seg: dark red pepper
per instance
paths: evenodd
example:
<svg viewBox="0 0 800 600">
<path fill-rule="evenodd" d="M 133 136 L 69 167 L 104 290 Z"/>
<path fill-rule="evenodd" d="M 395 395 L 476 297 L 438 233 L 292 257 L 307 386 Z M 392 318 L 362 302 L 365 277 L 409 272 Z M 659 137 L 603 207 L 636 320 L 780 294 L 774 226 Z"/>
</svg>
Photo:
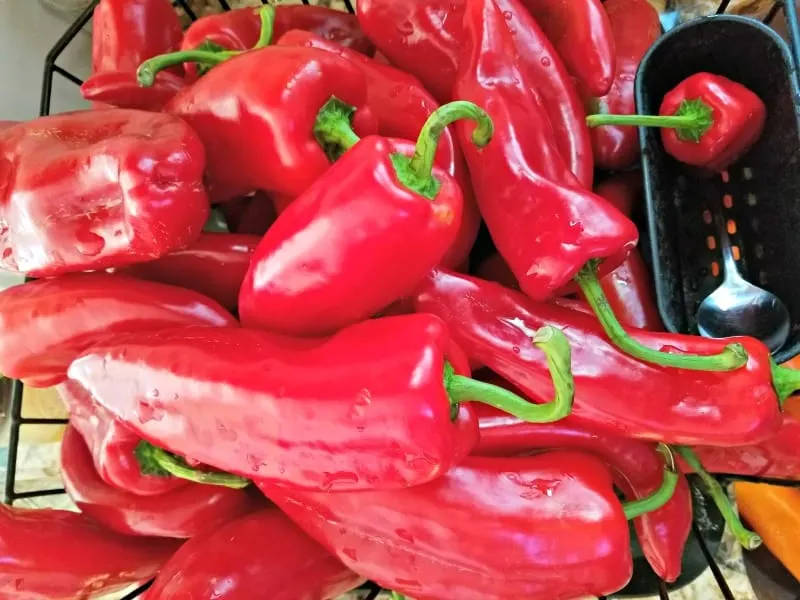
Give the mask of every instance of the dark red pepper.
<svg viewBox="0 0 800 600">
<path fill-rule="evenodd" d="M 61 474 L 67 493 L 83 514 L 111 530 L 128 535 L 180 538 L 188 538 L 207 531 L 213 531 L 228 522 L 255 510 L 261 504 L 244 490 L 231 489 L 226 487 L 188 483 L 175 490 L 152 496 L 138 496 L 110 486 L 102 480 L 95 469 L 90 452 L 80 433 L 73 427 L 68 427 L 61 442 Z"/>
<path fill-rule="evenodd" d="M 151 600 L 179 600 L 212 598 L 216 600 L 252 600 L 257 597 L 272 600 L 323 600 L 336 598 L 363 583 L 364 578 L 354 573 L 295 525 L 279 510 L 271 508 L 239 518 L 214 531 L 210 530 L 184 544 L 163 567 L 150 589 L 145 593 L 144 598 Z"/>
<path fill-rule="evenodd" d="M 219 305 L 196 292 L 162 284 L 142 281 L 119 274 L 90 273 L 65 276 L 54 279 L 37 280 L 8 288 L 0 293 L 0 372 L 5 376 L 22 380 L 33 387 L 48 387 L 64 381 L 69 363 L 101 337 L 125 332 L 149 330 L 181 325 L 205 324 L 221 326 L 235 326 L 236 320 Z"/>
<path fill-rule="evenodd" d="M 171 253 L 155 261 L 143 263 L 126 268 L 123 272 L 131 276 L 194 290 L 214 300 L 230 310 L 237 306 L 240 287 L 250 264 L 255 249 L 261 240 L 261 236 L 205 232 L 192 245 L 185 249 Z"/>
<path fill-rule="evenodd" d="M 226 328 L 192 327 L 119 336 L 98 345 L 71 364 L 69 375 L 90 391 L 98 403 L 155 446 L 226 472 L 259 480 L 268 480 L 296 488 L 321 490 L 398 489 L 435 479 L 466 454 L 465 438 L 474 442 L 475 419 L 457 419 L 458 402 L 469 399 L 490 403 L 527 420 L 556 420 L 569 413 L 571 398 L 568 349 L 560 332 L 547 327 L 528 342 L 547 354 L 552 364 L 556 393 L 553 403 L 539 407 L 507 391 L 460 375 L 469 371 L 460 352 L 455 351 L 440 320 L 427 314 L 369 320 L 344 330 L 326 341 L 290 338 L 253 330 Z"/>
<path fill-rule="evenodd" d="M 209 214 L 208 199 L 203 184 L 205 153 L 201 140 L 184 121 L 169 115 L 122 109 L 109 109 L 101 111 L 81 111 L 44 117 L 0 131 L 0 268 L 41 277 L 120 266 L 151 260 L 190 244 L 197 238 Z"/>
<path fill-rule="evenodd" d="M 276 219 L 278 212 L 273 198 L 263 192 L 257 192 L 251 195 L 242 197 L 218 206 L 224 217 L 231 231 L 240 234 L 263 236 Z"/>
<path fill-rule="evenodd" d="M 181 545 L 181 541 L 152 538 L 134 538 L 109 531 L 82 514 L 69 511 L 46 509 L 24 509 L 0 505 L 0 555 L 2 559 L 2 571 L 0 575 L 0 598 L 19 600 L 83 599 L 96 595 L 109 594 L 152 578 L 164 563 Z"/>
</svg>

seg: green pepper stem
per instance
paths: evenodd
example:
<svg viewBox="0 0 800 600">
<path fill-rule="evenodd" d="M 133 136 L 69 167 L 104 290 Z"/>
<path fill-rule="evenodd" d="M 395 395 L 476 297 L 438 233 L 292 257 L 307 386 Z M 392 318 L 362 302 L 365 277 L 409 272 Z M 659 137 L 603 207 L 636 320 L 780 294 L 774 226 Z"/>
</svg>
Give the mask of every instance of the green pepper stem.
<svg viewBox="0 0 800 600">
<path fill-rule="evenodd" d="M 353 130 L 351 122 L 356 109 L 352 106 L 337 98 L 333 95 L 323 106 L 318 113 L 313 129 L 313 134 L 328 158 L 334 163 L 345 152 L 361 140 Z"/>
<path fill-rule="evenodd" d="M 463 401 L 476 401 L 490 405 L 524 421 L 539 423 L 544 423 L 557 421 L 569 415 L 572 409 L 574 394 L 574 384 L 571 369 L 571 349 L 569 343 L 563 333 L 554 327 L 546 326 L 535 332 L 531 342 L 545 353 L 555 392 L 554 399 L 544 404 L 534 404 L 512 392 L 498 386 L 455 374 L 451 366 L 446 363 L 444 379 L 447 392 L 454 406 Z"/>
<path fill-rule="evenodd" d="M 773 385 L 782 407 L 786 399 L 796 392 L 800 390 L 800 370 L 796 370 L 785 366 L 781 366 L 772 361 L 771 366 L 772 371 Z"/>
<path fill-rule="evenodd" d="M 397 592 L 393 591 L 392 590 L 390 594 L 391 596 L 391 600 L 406 600 L 405 596 L 402 595 Z"/>
<path fill-rule="evenodd" d="M 663 474 L 663 480 L 661 486 L 649 496 L 633 501 L 623 502 L 623 508 L 625 516 L 629 520 L 650 512 L 657 510 L 665 505 L 672 497 L 676 489 L 679 479 L 679 474 L 667 468 L 665 468 Z"/>
<path fill-rule="evenodd" d="M 706 356 L 689 354 L 675 354 L 652 349 L 638 342 L 627 333 L 615 316 L 602 289 L 597 274 L 595 261 L 589 261 L 576 276 L 575 279 L 611 341 L 624 352 L 640 360 L 661 366 L 700 371 L 728 371 L 736 369 L 746 364 L 748 357 L 744 347 L 738 343 L 727 345 L 719 354 Z"/>
<path fill-rule="evenodd" d="M 680 138 L 687 141 L 699 142 L 701 137 L 709 130 L 714 123 L 712 108 L 702 100 L 698 99 L 684 100 L 676 112 L 672 115 L 643 115 L 597 114 L 586 116 L 586 122 L 589 127 L 606 126 L 604 125 L 626 126 L 657 127 L 676 129 Z"/>
<path fill-rule="evenodd" d="M 146 473 L 142 459 L 146 458 L 150 464 L 154 464 L 163 471 L 175 477 L 202 484 L 241 489 L 250 485 L 249 480 L 229 473 L 203 471 L 191 467 L 181 458 L 153 445 L 143 440 L 137 445 L 136 453 L 143 471 Z"/>
<path fill-rule="evenodd" d="M 684 446 L 676 446 L 677 451 L 700 478 L 704 486 L 722 515 L 737 540 L 745 549 L 752 550 L 758 548 L 762 542 L 761 537 L 746 528 L 735 511 L 727 495 L 717 480 L 712 477 L 704 467 L 694 451 Z"/>
</svg>

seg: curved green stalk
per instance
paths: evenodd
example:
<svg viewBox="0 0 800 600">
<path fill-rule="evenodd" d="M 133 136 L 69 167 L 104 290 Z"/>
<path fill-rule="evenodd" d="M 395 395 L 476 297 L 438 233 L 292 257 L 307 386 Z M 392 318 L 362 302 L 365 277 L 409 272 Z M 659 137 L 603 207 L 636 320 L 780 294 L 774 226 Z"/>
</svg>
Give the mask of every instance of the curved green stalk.
<svg viewBox="0 0 800 600">
<path fill-rule="evenodd" d="M 190 467 L 183 459 L 143 440 L 136 446 L 135 453 L 141 469 L 144 474 L 164 476 L 171 475 L 178 478 L 207 485 L 212 485 L 240 489 L 250 485 L 250 480 L 228 473 L 204 471 Z"/>
<path fill-rule="evenodd" d="M 674 457 L 668 446 L 660 444 L 659 450 L 665 457 L 666 462 L 662 484 L 655 492 L 648 496 L 634 501 L 623 502 L 623 508 L 625 515 L 628 520 L 638 517 L 646 513 L 657 510 L 662 507 L 672 498 L 677 487 L 680 475 L 677 472 Z"/>
<path fill-rule="evenodd" d="M 348 104 L 333 95 L 323 106 L 318 113 L 313 129 L 313 134 L 328 158 L 333 162 L 339 159 L 341 155 L 357 143 L 360 139 L 352 127 L 352 117 L 356 110 L 354 106 Z"/>
<path fill-rule="evenodd" d="M 771 365 L 773 384 L 782 407 L 786 399 L 796 392 L 800 391 L 800 370 L 796 370 L 791 368 L 779 365 L 773 361 Z"/>
<path fill-rule="evenodd" d="M 658 127 L 675 129 L 678 136 L 685 141 L 699 142 L 702 137 L 714 124 L 713 112 L 710 106 L 700 98 L 689 100 L 684 100 L 674 115 L 633 115 L 611 114 L 594 114 L 586 117 L 586 122 L 589 127 L 594 127 L 607 125 L 626 126 Z"/>
</svg>

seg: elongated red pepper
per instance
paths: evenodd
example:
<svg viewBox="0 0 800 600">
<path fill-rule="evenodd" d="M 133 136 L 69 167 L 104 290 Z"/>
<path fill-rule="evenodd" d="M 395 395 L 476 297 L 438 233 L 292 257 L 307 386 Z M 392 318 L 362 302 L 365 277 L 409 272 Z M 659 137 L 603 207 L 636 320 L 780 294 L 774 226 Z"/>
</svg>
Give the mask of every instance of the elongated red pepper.
<svg viewBox="0 0 800 600">
<path fill-rule="evenodd" d="M 455 180 L 433 164 L 440 132 L 455 119 L 467 118 L 477 123 L 471 142 L 484 147 L 491 140 L 492 126 L 484 112 L 470 103 L 451 103 L 435 111 L 420 132 L 416 152 L 398 151 L 389 140 L 374 136 L 359 141 L 315 184 L 284 211 L 259 244 L 241 290 L 239 300 L 241 320 L 245 325 L 293 335 L 326 335 L 363 320 L 409 294 L 430 269 L 439 264 L 456 239 L 460 227 L 463 199 Z M 388 261 L 396 265 L 391 277 L 384 275 Z M 365 289 L 364 281 L 376 281 Z"/>
<path fill-rule="evenodd" d="M 256 247 L 261 240 L 261 236 L 203 232 L 197 241 L 187 248 L 169 254 L 155 261 L 143 263 L 126 268 L 123 272 L 134 277 L 150 280 L 194 290 L 214 300 L 230 310 L 237 306 L 239 291 Z"/>
<path fill-rule="evenodd" d="M 243 490 L 230 489 L 226 487 L 187 483 L 178 489 L 153 496 L 139 496 L 111 487 L 100 478 L 93 464 L 92 456 L 77 429 L 69 426 L 64 435 L 61 445 L 61 472 L 66 491 L 81 512 L 107 528 L 122 534 L 174 538 L 188 538 L 202 532 L 215 530 L 225 523 L 253 511 L 259 504 L 258 500 Z"/>
<path fill-rule="evenodd" d="M 455 598 L 466 600 L 561 600 L 612 593 L 625 585 L 631 577 L 632 567 L 625 512 L 614 495 L 610 475 L 597 458 L 573 452 L 554 452 L 528 458 L 470 458 L 431 483 L 400 491 L 326 494 L 295 491 L 259 483 L 260 488 L 309 534 L 336 555 L 347 566 L 382 585 L 411 596 L 431 600 Z M 437 515 L 433 527 L 430 515 Z"/>
<path fill-rule="evenodd" d="M 368 102 L 378 122 L 378 133 L 382 136 L 407 140 L 416 139 L 426 122 L 439 107 L 438 103 L 416 78 L 388 65 L 381 64 L 349 49 L 308 32 L 293 30 L 279 38 L 278 45 L 315 47 L 338 54 L 360 68 L 365 75 Z M 453 132 L 446 128 L 439 139 L 435 163 L 455 178 L 464 197 L 461 225 L 455 242 L 447 252 L 440 264 L 450 268 L 460 267 L 466 262 L 477 235 L 481 219 L 477 206 L 464 159 Z"/>
<path fill-rule="evenodd" d="M 173 116 L 132 110 L 112 109 L 100 111 L 81 111 L 40 118 L 0 131 L 0 224 L 0 268 L 39 277 L 119 266 L 150 260 L 188 245 L 197 238 L 209 214 L 208 200 L 203 185 L 205 154 L 201 141 L 185 122 Z"/>
<path fill-rule="evenodd" d="M 326 341 L 291 338 L 245 329 L 191 327 L 117 337 L 97 346 L 72 363 L 69 374 L 91 392 L 96 401 L 157 447 L 239 476 L 275 481 L 299 489 L 348 490 L 409 487 L 436 478 L 466 454 L 464 439 L 474 440 L 475 419 L 457 419 L 457 402 L 468 399 L 488 402 L 527 420 L 555 420 L 569 414 L 571 398 L 568 349 L 560 332 L 547 328 L 530 341 L 550 356 L 557 395 L 550 405 L 536 406 L 502 389 L 455 374 L 469 372 L 458 353 L 447 352 L 452 346 L 440 320 L 427 314 L 368 320 L 344 330 Z"/>
<path fill-rule="evenodd" d="M 592 127 L 607 125 L 645 126 L 662 127 L 661 136 L 666 151 L 681 162 L 715 172 L 723 171 L 742 157 L 759 138 L 763 130 L 766 119 L 766 106 L 756 94 L 744 86 L 720 75 L 702 72 L 689 76 L 664 96 L 658 116 L 642 115 L 622 115 L 600 114 L 587 117 L 588 124 Z"/>
<path fill-rule="evenodd" d="M 272 600 L 323 600 L 336 598 L 363 583 L 364 578 L 354 573 L 295 525 L 279 510 L 271 508 L 245 516 L 189 541 L 164 565 L 151 588 L 145 593 L 144 598 L 152 600 L 184 600 L 188 598 L 213 598 L 217 600 L 251 600 L 255 598 L 268 598 Z"/>
<path fill-rule="evenodd" d="M 23 509 L 0 505 L 0 554 L 3 558 L 0 576 L 0 598 L 22 600 L 82 599 L 101 594 L 111 593 L 153 577 L 162 565 L 181 544 L 178 540 L 134 538 L 109 531 L 95 523 L 85 515 L 69 511 L 46 509 Z"/>
<path fill-rule="evenodd" d="M 635 76 L 642 58 L 661 34 L 661 29 L 658 12 L 648 0 L 606 0 L 603 4 L 612 28 L 616 52 L 616 67 L 613 84 L 607 94 L 600 97 L 587 97 L 587 110 L 591 113 L 636 114 L 634 91 Z M 595 164 L 599 167 L 614 170 L 627 168 L 639 160 L 639 146 L 638 131 L 633 127 L 607 125 L 591 129 L 592 146 Z"/>
<path fill-rule="evenodd" d="M 528 349 L 526 332 L 547 323 L 563 330 L 575 349 L 572 362 L 576 385 L 574 416 L 588 426 L 639 439 L 691 445 L 739 446 L 763 441 L 776 434 L 781 422 L 780 403 L 800 387 L 800 377 L 795 371 L 773 365 L 767 348 L 753 338 L 736 338 L 748 350 L 747 366 L 730 373 L 680 371 L 641 362 L 620 351 L 610 342 L 593 316 L 549 304 L 538 303 L 494 283 L 438 270 L 422 285 L 415 300 L 416 310 L 439 316 L 448 326 L 455 341 L 467 354 L 472 363 L 487 366 L 536 400 L 540 396 L 549 397 L 549 385 L 543 362 Z M 640 343 L 678 353 L 693 352 L 703 355 L 717 351 L 728 341 L 634 330 L 632 334 Z"/>
<path fill-rule="evenodd" d="M 136 79 L 136 70 L 142 62 L 157 55 L 174 51 L 179 48 L 183 33 L 177 13 L 169 0 L 101 0 L 94 10 L 92 28 L 92 75 L 81 85 L 81 91 L 85 99 L 124 108 L 158 110 L 184 86 L 181 68 L 160 74 L 151 88 L 143 89 L 138 86 Z"/>
<path fill-rule="evenodd" d="M 5 376 L 23 380 L 27 386 L 48 387 L 64 381 L 69 363 L 98 339 L 107 335 L 181 325 L 204 324 L 234 327 L 236 320 L 219 305 L 196 292 L 162 284 L 141 281 L 119 274 L 91 273 L 66 276 L 55 279 L 39 280 L 7 288 L 0 294 L 0 370 Z"/>
</svg>

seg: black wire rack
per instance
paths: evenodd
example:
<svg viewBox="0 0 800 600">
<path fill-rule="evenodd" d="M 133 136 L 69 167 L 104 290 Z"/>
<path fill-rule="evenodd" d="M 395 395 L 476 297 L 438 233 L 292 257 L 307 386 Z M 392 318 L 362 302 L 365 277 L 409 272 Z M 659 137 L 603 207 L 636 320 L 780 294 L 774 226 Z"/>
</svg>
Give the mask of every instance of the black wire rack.
<svg viewBox="0 0 800 600">
<path fill-rule="evenodd" d="M 28 491 L 17 491 L 16 481 L 20 434 L 23 427 L 33 425 L 64 426 L 69 420 L 61 418 L 28 418 L 22 416 L 23 400 L 23 382 L 16 380 L 11 383 L 9 422 L 9 441 L 3 502 L 10 505 L 20 500 L 65 494 L 64 488 Z M 79 77 L 57 64 L 58 59 L 75 38 L 89 23 L 99 0 L 94 1 L 80 14 L 48 52 L 45 60 L 39 112 L 43 117 L 50 114 L 54 79 L 56 74 L 77 85 L 84 83 Z M 717 539 L 710 539 L 708 530 L 703 529 L 696 518 L 687 546 L 694 546 L 696 551 L 704 560 L 702 571 L 710 569 L 724 600 L 737 600 L 714 557 L 721 535 L 721 527 Z M 796 67 L 800 62 L 800 31 L 794 2 L 775 1 L 762 20 L 769 25 L 783 10 L 791 34 L 792 52 Z M 688 584 L 699 575 L 700 570 L 687 581 L 685 577 L 671 585 L 661 581 L 656 582 L 650 594 L 656 593 L 660 600 L 670 600 L 670 592 Z M 383 589 L 370 581 L 360 589 L 365 594 L 361 600 L 374 600 Z M 198 18 L 186 0 L 174 0 L 172 4 L 192 21 Z M 735 476 L 731 479 L 771 483 L 779 485 L 798 485 L 790 482 L 752 477 Z M 133 600 L 140 597 L 152 585 L 150 581 L 131 592 L 119 600 Z M 716 14 L 724 13 L 732 0 L 721 0 Z M 227 11 L 231 9 L 227 0 L 215 0 L 221 10 Z M 342 0 L 347 10 L 354 14 L 352 0 Z M 700 491 L 693 485 L 696 501 Z M 261 0 L 262 4 L 269 4 L 270 0 Z M 273 4 L 280 4 L 282 0 L 273 0 Z M 302 0 L 302 4 L 312 4 L 307 0 Z M 721 474 L 720 479 L 724 480 L 729 478 Z M 655 581 L 655 576 L 651 571 L 650 575 Z"/>
</svg>

